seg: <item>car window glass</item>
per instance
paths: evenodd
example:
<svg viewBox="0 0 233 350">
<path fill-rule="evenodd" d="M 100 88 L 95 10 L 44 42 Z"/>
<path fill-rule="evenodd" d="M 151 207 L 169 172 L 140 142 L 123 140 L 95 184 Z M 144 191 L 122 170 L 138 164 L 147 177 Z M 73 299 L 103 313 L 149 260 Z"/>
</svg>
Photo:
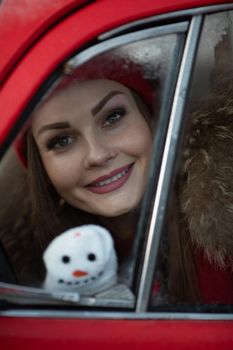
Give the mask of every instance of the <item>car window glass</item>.
<svg viewBox="0 0 233 350">
<path fill-rule="evenodd" d="M 233 251 L 232 226 L 232 205 L 233 201 L 232 190 L 233 186 L 232 179 L 232 149 L 233 145 L 232 112 L 233 91 L 232 56 L 233 52 L 232 25 L 232 12 L 224 12 L 205 16 L 203 28 L 196 60 L 188 103 L 185 116 L 187 120 L 179 157 L 177 161 L 166 221 L 164 227 L 152 290 L 150 310 L 156 310 L 160 308 L 168 310 L 185 310 L 190 311 L 215 310 L 215 307 L 224 307 L 233 303 L 232 263 Z"/>
</svg>

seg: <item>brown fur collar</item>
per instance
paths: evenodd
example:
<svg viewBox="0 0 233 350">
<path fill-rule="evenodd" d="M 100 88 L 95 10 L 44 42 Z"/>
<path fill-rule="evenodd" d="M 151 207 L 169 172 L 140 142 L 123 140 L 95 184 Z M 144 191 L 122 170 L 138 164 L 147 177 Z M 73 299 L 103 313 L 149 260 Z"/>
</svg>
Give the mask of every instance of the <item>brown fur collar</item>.
<svg viewBox="0 0 233 350">
<path fill-rule="evenodd" d="M 207 101 L 203 102 L 196 111 L 192 113 L 189 122 L 188 131 L 188 135 L 185 142 L 184 161 L 183 168 L 184 181 L 181 185 L 181 204 L 183 213 L 187 222 L 192 241 L 198 247 L 203 249 L 211 262 L 214 262 L 223 267 L 230 263 L 233 267 L 233 85 L 229 84 L 228 88 L 223 92 L 221 90 L 209 97 Z"/>
</svg>

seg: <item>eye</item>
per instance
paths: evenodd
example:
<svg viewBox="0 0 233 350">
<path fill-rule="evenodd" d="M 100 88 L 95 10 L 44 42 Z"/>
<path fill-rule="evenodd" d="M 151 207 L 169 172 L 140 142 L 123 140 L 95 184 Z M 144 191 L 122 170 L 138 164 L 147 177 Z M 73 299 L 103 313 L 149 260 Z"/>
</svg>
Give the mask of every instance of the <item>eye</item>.
<svg viewBox="0 0 233 350">
<path fill-rule="evenodd" d="M 95 261 L 97 258 L 95 254 L 94 253 L 90 253 L 87 255 L 87 259 L 90 261 Z"/>
<path fill-rule="evenodd" d="M 71 260 L 71 258 L 70 257 L 65 255 L 66 256 L 62 256 L 61 261 L 62 259 L 62 262 L 66 264 L 70 262 Z"/>
<path fill-rule="evenodd" d="M 104 122 L 104 127 L 109 127 L 119 122 L 124 116 L 126 114 L 126 110 L 123 108 L 119 108 L 109 112 L 105 117 Z"/>
<path fill-rule="evenodd" d="M 63 136 L 57 136 L 53 138 L 48 142 L 47 147 L 49 150 L 54 149 L 60 149 L 65 147 L 69 145 L 73 142 L 73 137 L 65 135 Z"/>
</svg>

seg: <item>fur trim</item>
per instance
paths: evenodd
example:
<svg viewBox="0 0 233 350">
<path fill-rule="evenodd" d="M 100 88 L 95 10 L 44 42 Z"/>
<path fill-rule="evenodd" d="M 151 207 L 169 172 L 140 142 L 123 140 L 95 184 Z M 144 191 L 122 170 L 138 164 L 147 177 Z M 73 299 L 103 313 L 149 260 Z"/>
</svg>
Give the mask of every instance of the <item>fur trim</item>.
<svg viewBox="0 0 233 350">
<path fill-rule="evenodd" d="M 222 267 L 226 267 L 229 262 L 233 267 L 233 86 L 230 86 L 223 92 L 219 92 L 209 97 L 207 101 L 203 102 L 195 112 L 191 114 L 189 121 L 188 134 L 185 141 L 184 156 L 183 173 L 185 181 L 181 187 L 181 202 L 182 210 L 186 218 L 192 241 L 197 246 L 203 249 L 210 261 L 215 263 Z"/>
</svg>

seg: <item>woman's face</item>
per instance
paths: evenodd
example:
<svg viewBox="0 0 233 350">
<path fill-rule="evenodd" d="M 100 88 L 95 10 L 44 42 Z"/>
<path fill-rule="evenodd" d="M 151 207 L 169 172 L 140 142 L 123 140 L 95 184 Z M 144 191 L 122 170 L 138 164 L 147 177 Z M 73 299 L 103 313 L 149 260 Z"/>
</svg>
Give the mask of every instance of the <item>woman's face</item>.
<svg viewBox="0 0 233 350">
<path fill-rule="evenodd" d="M 129 90 L 119 83 L 108 80 L 92 80 L 70 86 L 65 90 L 61 91 L 42 105 L 36 112 L 32 122 L 32 132 L 40 153 L 43 164 L 52 183 L 58 193 L 66 202 L 75 207 L 96 215 L 112 217 L 127 213 L 138 205 L 144 193 L 152 145 L 152 137 L 150 129 L 145 119 L 141 114 Z"/>
</svg>

